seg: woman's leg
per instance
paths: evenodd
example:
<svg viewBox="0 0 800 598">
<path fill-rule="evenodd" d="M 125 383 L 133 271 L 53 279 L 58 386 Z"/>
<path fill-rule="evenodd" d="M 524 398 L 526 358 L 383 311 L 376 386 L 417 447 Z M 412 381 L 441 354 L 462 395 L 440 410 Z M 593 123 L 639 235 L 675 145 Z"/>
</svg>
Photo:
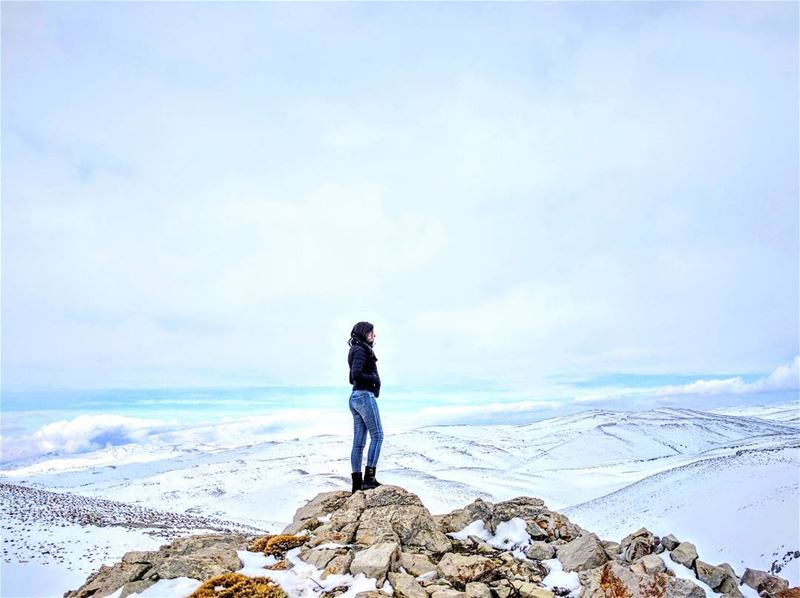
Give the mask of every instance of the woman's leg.
<svg viewBox="0 0 800 598">
<path fill-rule="evenodd" d="M 351 471 L 354 473 L 360 473 L 363 456 L 363 452 L 366 442 L 367 426 L 358 410 L 354 406 L 353 397 L 351 394 L 350 403 L 350 409 L 354 422 L 354 430 L 353 443 L 351 453 Z"/>
<path fill-rule="evenodd" d="M 376 400 L 373 393 L 369 393 L 365 402 L 366 412 L 365 422 L 369 431 L 370 439 L 370 443 L 367 460 L 367 467 L 376 467 L 380 454 L 381 447 L 383 439 L 383 431 L 379 412 Z"/>
</svg>

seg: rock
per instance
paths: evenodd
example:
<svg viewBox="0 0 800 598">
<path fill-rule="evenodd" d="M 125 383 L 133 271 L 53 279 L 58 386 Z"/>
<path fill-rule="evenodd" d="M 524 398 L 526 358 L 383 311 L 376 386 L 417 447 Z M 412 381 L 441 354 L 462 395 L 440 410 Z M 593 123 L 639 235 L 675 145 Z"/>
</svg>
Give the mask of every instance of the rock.
<svg viewBox="0 0 800 598">
<path fill-rule="evenodd" d="M 435 554 L 449 551 L 452 546 L 451 540 L 439 529 L 428 511 L 417 496 L 399 487 L 385 484 L 367 493 L 355 493 L 353 498 L 345 502 L 342 509 L 331 514 L 331 523 L 334 528 L 339 525 L 343 527 L 357 521 L 358 525 L 353 542 L 363 546 L 370 546 L 378 543 L 395 542 L 404 548 L 408 547 L 422 549 Z"/>
<path fill-rule="evenodd" d="M 378 586 L 382 585 L 386 578 L 387 573 L 399 557 L 399 546 L 396 542 L 377 543 L 366 549 L 356 553 L 350 565 L 350 572 L 354 575 L 362 573 L 367 577 L 375 578 Z"/>
<path fill-rule="evenodd" d="M 556 550 L 554 546 L 542 541 L 533 541 L 530 546 L 525 552 L 525 554 L 528 558 L 536 560 L 545 560 L 552 559 L 555 555 Z"/>
<path fill-rule="evenodd" d="M 336 556 L 328 562 L 323 572 L 320 577 L 324 579 L 331 575 L 341 575 L 347 573 L 352 562 L 352 555 L 348 553 Z"/>
<path fill-rule="evenodd" d="M 655 554 L 648 554 L 638 559 L 632 568 L 632 571 L 638 565 L 641 569 L 641 575 L 653 575 L 656 573 L 661 573 L 666 571 L 666 566 L 661 557 Z"/>
<path fill-rule="evenodd" d="M 519 594 L 520 598 L 554 598 L 554 594 L 551 590 L 537 586 L 534 583 L 516 580 L 512 580 L 512 585 Z"/>
<path fill-rule="evenodd" d="M 653 534 L 645 528 L 640 529 L 624 538 L 620 544 L 620 549 L 624 559 L 631 564 L 644 556 L 651 553 L 655 544 L 655 540 Z"/>
<path fill-rule="evenodd" d="M 788 581 L 780 577 L 772 575 L 764 571 L 746 568 L 744 573 L 741 579 L 741 583 L 759 592 L 759 594 L 766 593 L 774 596 L 779 591 L 788 589 L 789 585 Z"/>
<path fill-rule="evenodd" d="M 313 565 L 319 569 L 325 569 L 328 564 L 338 553 L 338 549 L 333 548 L 329 549 L 312 548 L 303 550 L 298 554 L 299 558 L 308 563 Z"/>
<path fill-rule="evenodd" d="M 351 497 L 351 493 L 344 491 L 321 493 L 296 511 L 291 524 L 284 529 L 282 533 L 294 535 L 305 529 L 314 522 L 320 523 L 318 517 L 322 517 L 338 509 L 343 505 L 345 501 Z"/>
<path fill-rule="evenodd" d="M 698 557 L 696 548 L 691 542 L 682 542 L 670 552 L 670 557 L 673 561 L 683 565 L 687 568 L 692 569 L 695 561 Z"/>
<path fill-rule="evenodd" d="M 465 593 L 471 598 L 491 598 L 491 591 L 488 585 L 484 583 L 478 582 L 470 582 L 466 584 Z"/>
<path fill-rule="evenodd" d="M 463 508 L 455 510 L 448 514 L 435 517 L 441 529 L 444 533 L 450 533 L 460 531 L 475 521 L 479 520 L 483 521 L 486 528 L 491 530 L 493 510 L 492 503 L 484 501 L 479 498 Z"/>
<path fill-rule="evenodd" d="M 661 539 L 661 543 L 667 550 L 671 551 L 675 549 L 680 543 L 680 542 L 674 535 L 670 534 Z"/>
<path fill-rule="evenodd" d="M 704 590 L 689 580 L 675 577 L 670 577 L 667 582 L 666 589 L 666 598 L 707 598 Z"/>
<path fill-rule="evenodd" d="M 612 541 L 601 540 L 601 544 L 603 545 L 605 552 L 609 559 L 615 559 L 619 555 L 620 551 L 620 544 Z"/>
<path fill-rule="evenodd" d="M 466 598 L 466 592 L 461 592 L 451 588 L 435 591 L 431 596 L 431 598 Z"/>
<path fill-rule="evenodd" d="M 423 582 L 422 586 L 428 595 L 431 595 L 439 591 L 448 589 L 452 589 L 452 586 L 448 585 L 444 585 L 441 583 L 434 583 L 426 586 Z"/>
<path fill-rule="evenodd" d="M 508 579 L 502 579 L 490 584 L 490 588 L 493 598 L 508 598 L 517 592 Z"/>
<path fill-rule="evenodd" d="M 436 572 L 437 568 L 426 555 L 405 552 L 401 552 L 399 561 L 399 565 L 404 568 L 407 572 L 416 577 L 422 576 L 432 572 Z"/>
<path fill-rule="evenodd" d="M 452 553 L 446 553 L 439 562 L 437 569 L 440 576 L 448 579 L 463 588 L 467 582 L 479 581 L 490 576 L 495 566 L 494 562 L 489 558 L 476 555 L 463 555 Z"/>
<path fill-rule="evenodd" d="M 176 540 L 169 544 L 160 547 L 158 551 L 134 551 L 125 554 L 120 562 L 110 567 L 103 566 L 88 578 L 84 585 L 73 591 L 69 591 L 64 594 L 64 598 L 85 598 L 113 593 L 119 588 L 123 588 L 122 594 L 127 595 L 134 592 L 141 592 L 160 579 L 171 579 L 179 577 L 190 577 L 202 580 L 225 573 L 237 571 L 243 566 L 235 551 L 246 548 L 248 537 L 241 534 L 200 534 Z"/>
<path fill-rule="evenodd" d="M 800 587 L 794 587 L 782 590 L 779 590 L 774 594 L 775 598 L 800 598 Z"/>
<path fill-rule="evenodd" d="M 622 563 L 615 561 L 611 561 L 600 567 L 579 573 L 579 577 L 582 587 L 579 598 L 705 598 L 705 594 L 700 587 L 688 580 L 680 579 L 671 576 L 666 573 L 656 573 L 652 575 L 641 575 L 628 568 Z"/>
<path fill-rule="evenodd" d="M 369 591 L 365 591 L 357 593 L 354 598 L 387 598 L 388 594 L 378 590 L 371 590 Z"/>
<path fill-rule="evenodd" d="M 598 567 L 608 561 L 608 559 L 603 546 L 596 535 L 590 533 L 579 537 L 565 545 L 561 546 L 557 549 L 557 558 L 562 564 L 565 571 L 579 571 L 591 569 Z"/>
<path fill-rule="evenodd" d="M 398 598 L 426 598 L 429 596 L 419 583 L 415 580 L 413 576 L 407 573 L 393 572 L 389 572 L 388 577 L 389 581 L 393 588 L 394 594 Z"/>
<path fill-rule="evenodd" d="M 724 568 L 716 566 L 714 566 L 703 561 L 698 558 L 695 562 L 695 569 L 697 577 L 699 580 L 707 584 L 711 588 L 716 590 L 722 583 L 728 574 Z"/>
<path fill-rule="evenodd" d="M 317 517 L 305 519 L 290 524 L 280 533 L 288 535 L 296 535 L 307 530 L 312 531 L 321 525 L 321 523 Z"/>
</svg>

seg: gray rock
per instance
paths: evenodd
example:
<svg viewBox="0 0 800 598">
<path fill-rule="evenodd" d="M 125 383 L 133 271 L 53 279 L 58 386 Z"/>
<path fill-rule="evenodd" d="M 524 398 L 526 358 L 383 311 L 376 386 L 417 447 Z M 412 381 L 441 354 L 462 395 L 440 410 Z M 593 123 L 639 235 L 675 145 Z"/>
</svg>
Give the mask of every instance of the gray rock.
<svg viewBox="0 0 800 598">
<path fill-rule="evenodd" d="M 524 553 L 528 558 L 541 561 L 554 558 L 556 550 L 554 546 L 542 541 L 533 541 Z"/>
<path fill-rule="evenodd" d="M 512 585 L 518 593 L 521 598 L 553 598 L 554 596 L 553 592 L 549 589 L 540 587 L 533 583 L 525 581 L 515 580 L 511 580 Z"/>
<path fill-rule="evenodd" d="M 565 545 L 561 546 L 557 550 L 557 558 L 562 564 L 565 571 L 579 571 L 591 569 L 598 567 L 604 564 L 608 559 L 603 546 L 595 534 L 585 534 L 572 541 Z"/>
<path fill-rule="evenodd" d="M 398 598 L 426 598 L 429 596 L 419 583 L 415 580 L 413 576 L 407 573 L 393 572 L 389 572 L 388 577 L 389 583 L 393 586 L 394 594 Z"/>
<path fill-rule="evenodd" d="M 302 550 L 299 554 L 299 558 L 319 569 L 324 569 L 332 559 L 338 555 L 338 550 L 336 549 L 307 548 Z"/>
<path fill-rule="evenodd" d="M 741 579 L 741 583 L 761 593 L 766 593 L 772 595 L 781 590 L 788 589 L 789 585 L 787 580 L 777 576 L 772 575 L 764 571 L 746 568 L 744 573 Z"/>
<path fill-rule="evenodd" d="M 431 598 L 467 598 L 467 594 L 465 592 L 461 592 L 451 588 L 435 591 L 431 596 Z"/>
<path fill-rule="evenodd" d="M 644 575 L 652 575 L 666 571 L 666 566 L 661 557 L 655 554 L 649 554 L 639 558 L 635 564 L 641 566 L 643 576 Z"/>
<path fill-rule="evenodd" d="M 354 575 L 362 572 L 366 577 L 375 578 L 377 586 L 381 586 L 384 582 L 388 571 L 399 557 L 399 545 L 394 542 L 385 542 L 376 544 L 366 549 L 356 553 L 350 565 L 350 572 Z"/>
<path fill-rule="evenodd" d="M 579 577 L 582 587 L 579 598 L 705 598 L 703 590 L 688 580 L 678 579 L 669 575 L 665 572 L 661 572 L 650 575 L 642 575 L 630 569 L 620 562 L 612 561 L 600 567 L 579 573 Z"/>
<path fill-rule="evenodd" d="M 359 523 L 353 542 L 363 546 L 369 546 L 377 543 L 396 542 L 404 548 L 422 549 L 435 554 L 449 551 L 452 546 L 450 539 L 441 531 L 427 510 L 416 495 L 396 486 L 385 484 L 367 493 L 356 493 L 353 497 L 361 496 L 363 503 L 347 501 L 344 506 L 346 512 L 336 511 L 331 516 L 331 522 L 335 526 L 340 523 L 347 524 L 354 516 Z"/>
<path fill-rule="evenodd" d="M 703 561 L 698 558 L 695 562 L 695 569 L 697 578 L 701 581 L 705 583 L 710 587 L 715 590 L 720 586 L 728 574 L 724 568 L 712 565 Z"/>
<path fill-rule="evenodd" d="M 655 543 L 654 535 L 650 531 L 645 528 L 640 529 L 624 538 L 620 544 L 620 549 L 625 561 L 632 563 L 636 561 L 647 554 L 651 554 Z"/>
<path fill-rule="evenodd" d="M 476 555 L 463 555 L 452 553 L 446 553 L 439 562 L 437 568 L 440 576 L 446 578 L 462 587 L 469 582 L 482 580 L 490 575 L 495 567 L 494 562 L 489 558 Z"/>
<path fill-rule="evenodd" d="M 665 598 L 707 598 L 704 590 L 689 580 L 675 577 L 670 577 L 667 581 Z"/>
<path fill-rule="evenodd" d="M 670 534 L 661 539 L 661 544 L 668 550 L 673 550 L 681 543 L 674 535 Z"/>
<path fill-rule="evenodd" d="M 401 552 L 399 561 L 399 565 L 412 575 L 418 577 L 432 572 L 436 572 L 437 568 L 428 557 L 422 554 L 418 554 L 406 552 Z"/>
<path fill-rule="evenodd" d="M 509 580 L 505 579 L 501 579 L 490 584 L 490 588 L 493 598 L 508 598 L 516 593 L 516 591 Z"/>
<path fill-rule="evenodd" d="M 329 492 L 321 493 L 296 511 L 292 522 L 282 533 L 289 534 L 298 533 L 296 532 L 288 531 L 301 522 L 308 520 L 316 520 L 340 508 L 351 496 L 349 492 L 343 491 Z"/>
<path fill-rule="evenodd" d="M 491 598 L 491 591 L 488 585 L 484 583 L 480 582 L 470 582 L 466 584 L 465 593 L 471 598 Z"/>
<path fill-rule="evenodd" d="M 698 555 L 695 546 L 689 542 L 683 542 L 670 552 L 670 557 L 673 561 L 683 565 L 691 570 Z"/>
<path fill-rule="evenodd" d="M 246 548 L 249 537 L 240 534 L 200 534 L 176 540 L 169 544 L 163 546 L 157 551 L 138 551 L 126 553 L 120 562 L 110 567 L 104 566 L 90 576 L 84 584 L 76 590 L 66 592 L 63 598 L 87 598 L 91 596 L 102 596 L 123 588 L 122 595 L 143 591 L 160 579 L 171 579 L 179 577 L 190 577 L 203 580 L 213 576 L 238 570 L 243 566 L 235 551 Z"/>
<path fill-rule="evenodd" d="M 491 529 L 493 504 L 479 498 L 474 501 L 462 509 L 458 509 L 448 514 L 435 517 L 442 531 L 446 533 L 450 533 L 460 531 L 475 521 L 482 520 L 487 529 Z"/>
<path fill-rule="evenodd" d="M 328 562 L 323 572 L 320 576 L 323 580 L 330 575 L 339 575 L 346 574 L 349 570 L 353 556 L 348 552 L 347 554 L 341 554 L 336 556 Z"/>
</svg>

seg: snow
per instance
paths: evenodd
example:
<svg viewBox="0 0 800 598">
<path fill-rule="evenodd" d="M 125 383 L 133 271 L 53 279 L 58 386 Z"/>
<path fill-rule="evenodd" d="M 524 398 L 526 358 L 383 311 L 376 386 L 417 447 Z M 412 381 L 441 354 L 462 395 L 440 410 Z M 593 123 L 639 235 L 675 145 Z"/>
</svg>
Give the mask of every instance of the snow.
<svg viewBox="0 0 800 598">
<path fill-rule="evenodd" d="M 487 543 L 496 548 L 506 550 L 520 549 L 529 546 L 531 542 L 531 538 L 527 531 L 527 525 L 525 521 L 519 518 L 512 518 L 511 520 L 499 523 L 496 527 L 495 535 L 488 539 Z"/>
<path fill-rule="evenodd" d="M 559 560 L 554 558 L 548 560 L 542 561 L 548 568 L 549 572 L 547 576 L 542 580 L 542 584 L 551 589 L 556 587 L 568 589 L 572 593 L 577 595 L 580 590 L 580 584 L 577 572 L 567 572 L 563 570 L 563 566 Z"/>
<path fill-rule="evenodd" d="M 138 593 L 134 593 L 127 595 L 133 598 L 184 598 L 190 595 L 198 588 L 202 585 L 202 582 L 188 577 L 181 577 L 172 579 L 161 579 L 154 584 L 143 591 Z M 111 595 L 114 598 L 120 598 L 122 587 L 118 591 Z"/>
<path fill-rule="evenodd" d="M 457 532 L 453 532 L 446 534 L 455 539 L 463 540 L 475 535 L 497 549 L 512 551 L 530 546 L 531 538 L 527 531 L 527 525 L 525 521 L 519 518 L 512 518 L 511 520 L 499 523 L 494 534 L 487 530 L 482 520 L 476 520 Z"/>
<path fill-rule="evenodd" d="M 797 484 L 800 461 L 796 404 L 711 412 L 676 409 L 635 412 L 591 411 L 524 425 L 470 426 L 435 426 L 394 433 L 387 429 L 381 457 L 381 481 L 414 491 L 432 513 L 446 513 L 480 498 L 493 502 L 531 495 L 603 538 L 617 541 L 643 525 L 661 537 L 669 533 L 695 544 L 702 559 L 714 563 L 728 561 L 740 575 L 745 567 L 767 570 L 790 551 L 800 549 L 800 489 Z M 280 531 L 292 520 L 295 510 L 320 492 L 349 489 L 350 435 L 326 436 L 270 442 L 238 437 L 227 446 L 208 444 L 182 447 L 170 442 L 126 445 L 75 456 L 55 456 L 0 472 L 0 482 L 45 489 L 88 500 L 104 498 L 133 507 L 154 507 L 177 513 L 221 518 L 272 533 Z M 3 511 L 2 596 L 58 595 L 75 587 L 102 564 L 113 564 L 127 551 L 153 549 L 167 540 L 130 527 L 81 524 L 61 519 L 43 525 Z M 521 529 L 512 525 L 494 535 L 503 548 L 522 546 Z M 800 562 L 792 559 L 779 575 L 800 586 Z M 467 532 L 489 541 L 493 536 L 477 521 Z M 42 567 L 33 584 L 22 582 L 26 570 Z"/>
</svg>

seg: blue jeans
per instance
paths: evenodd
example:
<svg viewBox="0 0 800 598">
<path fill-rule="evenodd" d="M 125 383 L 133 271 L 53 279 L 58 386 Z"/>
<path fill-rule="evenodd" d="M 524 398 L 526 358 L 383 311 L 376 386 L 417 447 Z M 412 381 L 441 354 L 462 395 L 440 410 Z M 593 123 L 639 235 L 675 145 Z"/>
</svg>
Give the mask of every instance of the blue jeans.
<svg viewBox="0 0 800 598">
<path fill-rule="evenodd" d="M 353 390 L 349 402 L 349 406 L 354 422 L 354 436 L 351 454 L 352 473 L 360 472 L 364 448 L 366 443 L 366 434 L 369 430 L 370 442 L 367 460 L 367 467 L 376 467 L 380 452 L 383 436 L 383 432 L 376 399 L 372 392 L 364 390 Z"/>
</svg>

